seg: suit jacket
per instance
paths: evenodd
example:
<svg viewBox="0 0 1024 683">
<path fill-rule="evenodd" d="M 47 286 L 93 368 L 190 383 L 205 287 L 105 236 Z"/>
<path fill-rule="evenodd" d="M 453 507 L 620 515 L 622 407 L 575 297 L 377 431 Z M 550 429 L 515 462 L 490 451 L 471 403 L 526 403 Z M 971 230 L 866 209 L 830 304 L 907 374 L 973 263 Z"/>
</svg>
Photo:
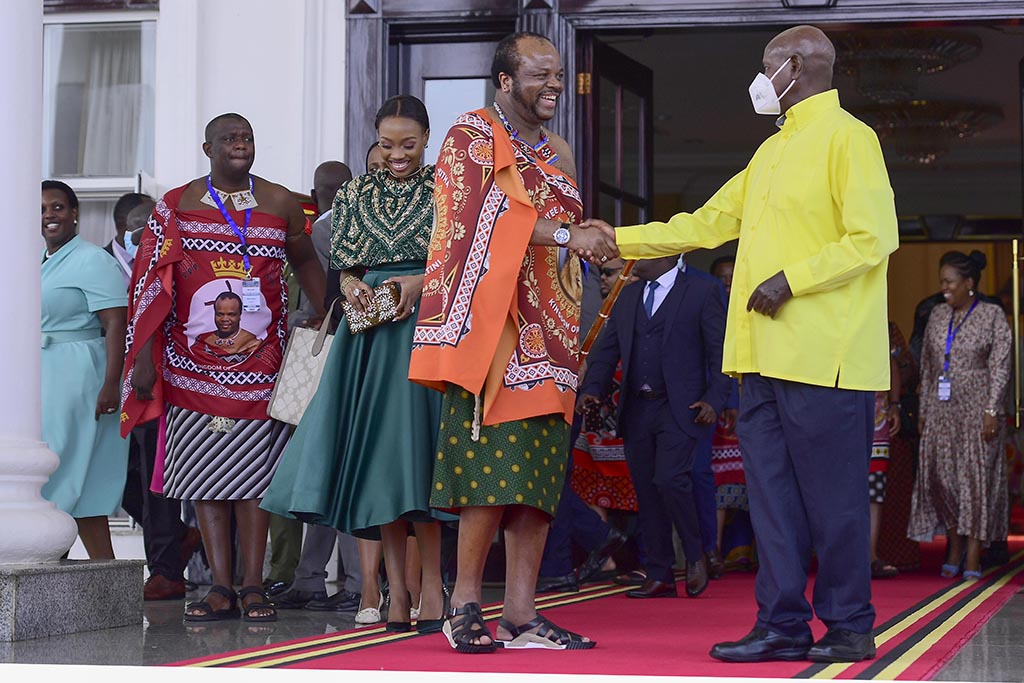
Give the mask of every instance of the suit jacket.
<svg viewBox="0 0 1024 683">
<path fill-rule="evenodd" d="M 707 437 L 714 425 L 698 425 L 693 422 L 698 411 L 688 407 L 698 401 L 705 401 L 717 411 L 722 410 L 730 391 L 730 379 L 721 372 L 726 313 L 720 295 L 713 282 L 697 278 L 680 271 L 675 283 L 656 313 L 655 317 L 666 315 L 662 341 L 662 366 L 670 407 L 681 428 L 696 439 Z M 646 282 L 636 282 L 624 288 L 588 358 L 588 369 L 579 393 L 601 396 L 606 393 L 618 363 L 622 360 L 623 388 L 619 403 L 620 426 L 625 422 L 620 418 L 628 411 L 646 403 L 644 399 L 628 395 L 626 388 L 630 386 L 630 365 L 636 318 Z"/>
</svg>

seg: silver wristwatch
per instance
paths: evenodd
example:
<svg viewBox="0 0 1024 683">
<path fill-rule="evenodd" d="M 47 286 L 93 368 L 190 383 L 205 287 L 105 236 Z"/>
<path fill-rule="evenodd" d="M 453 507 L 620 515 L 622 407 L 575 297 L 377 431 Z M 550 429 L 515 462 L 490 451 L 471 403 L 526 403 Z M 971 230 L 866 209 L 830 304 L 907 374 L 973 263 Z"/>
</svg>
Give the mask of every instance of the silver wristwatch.
<svg viewBox="0 0 1024 683">
<path fill-rule="evenodd" d="M 564 222 L 553 232 L 553 237 L 556 243 L 560 246 L 566 246 L 571 239 L 570 224 Z"/>
</svg>

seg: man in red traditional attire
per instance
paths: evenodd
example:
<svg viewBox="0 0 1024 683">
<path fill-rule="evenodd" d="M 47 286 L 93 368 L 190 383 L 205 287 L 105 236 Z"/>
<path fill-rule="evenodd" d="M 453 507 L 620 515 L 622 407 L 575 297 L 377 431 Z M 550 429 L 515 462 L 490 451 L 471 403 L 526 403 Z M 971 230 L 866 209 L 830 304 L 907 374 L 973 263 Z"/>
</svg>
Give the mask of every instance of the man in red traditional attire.
<svg viewBox="0 0 1024 683">
<path fill-rule="evenodd" d="M 163 470 L 154 477 L 154 487 L 168 497 L 194 501 L 214 584 L 205 598 L 185 606 L 186 621 L 208 621 L 238 616 L 238 602 L 248 621 L 272 621 L 277 614 L 262 591 L 262 568 L 267 536 L 268 514 L 258 506 L 289 435 L 288 426 L 267 418 L 267 405 L 282 361 L 287 335 L 287 289 L 283 275 L 285 259 L 294 266 L 302 286 L 314 303 L 323 301 L 324 277 L 305 229 L 307 221 L 297 200 L 286 188 L 250 174 L 255 152 L 253 131 L 246 118 L 234 113 L 215 117 L 206 127 L 203 151 L 210 160 L 210 174 L 168 192 L 157 205 L 143 235 L 135 263 L 130 293 L 126 370 L 122 391 L 122 434 L 127 434 L 135 424 L 157 417 L 161 418 Z M 242 301 L 242 316 L 255 316 L 267 333 L 243 360 L 199 353 L 187 340 L 210 329 L 208 301 L 224 291 L 226 279 Z M 236 517 L 243 564 L 243 588 L 237 596 L 232 589 L 232 511 Z"/>
</svg>

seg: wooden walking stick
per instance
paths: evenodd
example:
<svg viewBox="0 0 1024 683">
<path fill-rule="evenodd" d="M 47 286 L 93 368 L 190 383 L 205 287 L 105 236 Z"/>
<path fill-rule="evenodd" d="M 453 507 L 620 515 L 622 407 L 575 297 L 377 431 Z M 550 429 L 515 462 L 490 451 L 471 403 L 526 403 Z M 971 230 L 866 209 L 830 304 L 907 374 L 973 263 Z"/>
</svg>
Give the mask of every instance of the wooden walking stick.
<svg viewBox="0 0 1024 683">
<path fill-rule="evenodd" d="M 580 348 L 580 357 L 581 363 L 585 360 L 591 348 L 610 315 L 613 306 L 623 287 L 629 279 L 636 260 L 626 260 L 618 278 L 605 299 L 599 312 Z"/>
</svg>

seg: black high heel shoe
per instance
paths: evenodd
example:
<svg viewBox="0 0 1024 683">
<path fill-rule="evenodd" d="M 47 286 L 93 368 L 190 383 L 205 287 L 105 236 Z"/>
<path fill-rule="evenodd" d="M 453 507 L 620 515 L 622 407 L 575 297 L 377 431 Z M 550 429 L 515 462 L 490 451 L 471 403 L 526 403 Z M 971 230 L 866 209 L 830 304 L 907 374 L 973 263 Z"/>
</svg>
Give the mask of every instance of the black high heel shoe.
<svg viewBox="0 0 1024 683">
<path fill-rule="evenodd" d="M 435 619 L 416 619 L 416 630 L 422 634 L 441 632 L 445 621 L 445 616 L 448 612 L 449 599 L 447 590 L 447 586 L 443 586 L 442 591 L 442 614 L 441 618 Z"/>
<path fill-rule="evenodd" d="M 389 600 L 388 611 L 388 620 L 385 625 L 385 632 L 404 633 L 412 631 L 412 623 L 408 620 L 409 612 L 406 612 L 407 621 L 392 621 L 391 619 L 394 603 L 393 601 Z M 411 597 L 407 593 L 407 597 L 410 605 L 411 605 Z"/>
</svg>

